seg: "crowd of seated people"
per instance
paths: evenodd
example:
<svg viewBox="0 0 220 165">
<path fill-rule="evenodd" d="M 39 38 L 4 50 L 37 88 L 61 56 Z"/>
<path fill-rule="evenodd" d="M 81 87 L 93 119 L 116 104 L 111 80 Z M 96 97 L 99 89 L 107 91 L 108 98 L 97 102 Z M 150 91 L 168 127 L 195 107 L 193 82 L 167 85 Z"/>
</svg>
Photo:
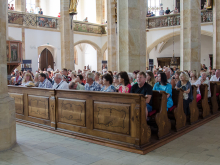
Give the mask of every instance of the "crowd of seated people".
<svg viewBox="0 0 220 165">
<path fill-rule="evenodd" d="M 58 69 L 54 71 L 49 68 L 45 71 L 38 70 L 35 75 L 30 71 L 19 72 L 16 68 L 14 71 L 12 81 L 12 85 L 28 86 L 32 86 L 42 88 L 70 90 L 79 90 L 92 91 L 107 92 L 130 93 L 134 93 L 143 94 L 146 99 L 146 117 L 148 116 L 148 112 L 152 112 L 152 96 L 153 90 L 160 91 L 165 91 L 167 94 L 167 110 L 173 106 L 172 93 L 172 88 L 180 88 L 184 90 L 183 99 L 184 111 L 187 116 L 190 115 L 189 106 L 190 102 L 194 99 L 192 93 L 192 85 L 198 86 L 197 90 L 198 96 L 200 93 L 199 86 L 202 84 L 208 84 L 208 97 L 211 97 L 210 85 L 210 81 L 220 81 L 220 69 L 217 70 L 209 68 L 208 70 L 203 64 L 199 75 L 197 75 L 196 71 L 181 71 L 177 68 L 163 67 L 163 69 L 160 65 L 157 69 L 155 65 L 152 73 L 152 71 L 141 72 L 137 70 L 132 73 L 128 73 L 124 71 L 117 73 L 119 72 L 104 71 L 100 72 L 85 70 L 72 71 L 65 68 L 60 71 Z"/>
</svg>

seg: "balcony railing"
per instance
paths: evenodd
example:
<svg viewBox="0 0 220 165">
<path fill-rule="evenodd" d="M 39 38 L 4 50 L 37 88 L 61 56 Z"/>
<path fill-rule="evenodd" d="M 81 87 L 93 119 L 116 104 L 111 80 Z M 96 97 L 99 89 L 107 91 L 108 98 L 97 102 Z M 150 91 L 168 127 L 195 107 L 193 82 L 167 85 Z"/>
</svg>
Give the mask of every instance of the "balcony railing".
<svg viewBox="0 0 220 165">
<path fill-rule="evenodd" d="M 75 20 L 74 19 L 73 24 L 74 31 L 81 32 L 89 33 L 102 34 L 107 34 L 107 25 L 104 25 L 103 23 L 103 25 L 91 23 L 85 22 Z"/>
<path fill-rule="evenodd" d="M 59 30 L 59 19 L 58 17 L 54 17 L 42 15 L 28 13 L 15 11 L 8 11 L 8 23 L 27 27 L 40 28 L 46 28 Z M 107 32 L 107 25 L 97 24 L 79 21 L 74 20 L 73 23 L 73 25 L 74 31 L 81 32 L 97 34 L 106 34 Z"/>
<path fill-rule="evenodd" d="M 146 21 L 147 21 L 147 28 L 151 29 L 152 28 L 158 28 L 165 27 L 176 26 L 180 25 L 180 14 L 172 14 L 168 15 L 153 17 L 148 17 Z M 201 23 L 212 22 L 213 20 L 213 12 L 210 10 L 204 10 L 202 11 L 201 12 Z"/>
<path fill-rule="evenodd" d="M 41 15 L 28 13 L 13 11 L 8 11 L 8 23 L 12 24 L 23 25 L 21 26 L 36 27 L 45 28 L 58 29 L 58 22 L 59 22 L 57 17 L 53 17 Z"/>
</svg>

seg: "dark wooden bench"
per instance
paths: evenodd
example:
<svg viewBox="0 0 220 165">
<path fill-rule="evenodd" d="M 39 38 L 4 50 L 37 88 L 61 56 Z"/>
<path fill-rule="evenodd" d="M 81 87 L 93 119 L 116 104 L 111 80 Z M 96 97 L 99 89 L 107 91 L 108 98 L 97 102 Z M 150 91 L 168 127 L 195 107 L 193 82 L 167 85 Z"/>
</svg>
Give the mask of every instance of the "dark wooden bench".
<svg viewBox="0 0 220 165">
<path fill-rule="evenodd" d="M 198 121 L 199 117 L 199 110 L 197 104 L 197 88 L 194 84 L 192 87 L 193 99 L 189 106 L 190 110 L 190 124 L 192 124 Z"/>
<path fill-rule="evenodd" d="M 218 81 L 214 81 L 212 82 L 216 83 L 217 87 L 216 85 L 216 94 L 218 105 L 218 110 L 220 110 L 220 82 Z"/>
<path fill-rule="evenodd" d="M 201 117 L 204 118 L 205 118 L 210 115 L 210 107 L 208 101 L 208 85 L 206 84 L 202 84 L 201 83 L 200 88 L 201 98 L 202 96 L 201 101 L 201 110 L 200 108 L 201 112 Z"/>
<path fill-rule="evenodd" d="M 175 123 L 175 130 L 177 131 L 184 127 L 185 127 L 186 123 L 186 116 L 184 112 L 183 105 L 183 92 L 185 92 L 181 89 L 177 89 L 173 88 L 172 91 L 172 95 L 173 105 L 172 107 L 168 109 L 168 113 L 171 118 L 172 118 L 172 115 L 174 115 Z"/>
<path fill-rule="evenodd" d="M 168 120 L 167 109 L 167 96 L 166 92 L 162 91 L 153 91 L 152 101 L 153 105 L 152 104 L 153 111 L 149 113 L 150 120 L 149 123 L 152 124 L 155 122 L 157 126 L 158 130 L 157 131 L 157 135 L 159 139 L 160 139 L 164 137 L 170 133 L 171 127 L 171 123 L 169 119 Z"/>
<path fill-rule="evenodd" d="M 212 114 L 214 114 L 218 112 L 218 104 L 216 94 L 217 94 L 216 90 L 217 92 L 217 84 L 214 82 L 210 82 L 211 97 L 210 99 L 209 97 L 210 102 L 208 103 L 210 103 L 210 107 Z"/>
</svg>

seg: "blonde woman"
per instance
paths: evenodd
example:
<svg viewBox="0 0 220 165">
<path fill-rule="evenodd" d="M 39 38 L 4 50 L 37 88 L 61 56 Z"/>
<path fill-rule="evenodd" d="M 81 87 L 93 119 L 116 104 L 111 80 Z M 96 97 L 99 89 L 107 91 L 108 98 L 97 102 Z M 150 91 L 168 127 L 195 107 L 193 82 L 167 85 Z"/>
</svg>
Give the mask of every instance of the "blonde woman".
<svg viewBox="0 0 220 165">
<path fill-rule="evenodd" d="M 155 83 L 155 80 L 154 75 L 151 71 L 147 71 L 146 74 L 146 80 L 148 81 L 146 81 L 150 86 L 154 87 Z"/>
<path fill-rule="evenodd" d="M 191 85 L 189 81 L 189 78 L 188 73 L 184 72 L 182 72 L 179 77 L 180 77 L 180 81 L 177 83 L 176 87 L 179 88 L 183 89 L 184 90 L 183 97 L 183 105 L 184 111 L 186 115 L 186 116 L 190 115 L 189 105 L 191 101 L 192 103 L 193 97 Z"/>
<path fill-rule="evenodd" d="M 190 81 L 191 85 L 198 85 L 196 83 L 198 79 L 196 75 L 197 75 L 196 72 L 197 71 L 191 71 L 190 76 L 191 80 Z"/>
<path fill-rule="evenodd" d="M 34 81 L 33 81 L 35 85 L 35 87 L 38 87 L 40 82 L 39 83 L 39 79 L 38 76 L 39 78 L 39 73 L 36 73 L 34 77 Z"/>
<path fill-rule="evenodd" d="M 30 73 L 26 73 L 23 78 L 21 86 L 22 85 L 23 86 L 27 86 L 31 84 L 29 83 L 33 83 L 33 79 L 31 74 Z"/>
</svg>

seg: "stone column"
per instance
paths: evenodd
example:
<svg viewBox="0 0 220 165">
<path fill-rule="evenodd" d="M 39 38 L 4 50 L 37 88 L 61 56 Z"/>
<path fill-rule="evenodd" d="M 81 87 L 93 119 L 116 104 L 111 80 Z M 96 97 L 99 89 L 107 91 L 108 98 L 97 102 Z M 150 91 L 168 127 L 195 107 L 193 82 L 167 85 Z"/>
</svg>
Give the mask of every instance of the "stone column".
<svg viewBox="0 0 220 165">
<path fill-rule="evenodd" d="M 197 70 L 198 73 L 201 69 L 201 19 L 201 0 L 181 0 L 181 5 L 180 3 L 181 9 L 181 14 L 180 12 L 181 18 L 181 25 L 180 44 L 180 69 L 183 70 Z"/>
<path fill-rule="evenodd" d="M 102 13 L 103 15 L 102 8 L 103 10 L 102 5 L 102 0 L 96 0 L 96 23 L 101 24 L 102 22 L 103 16 Z"/>
<path fill-rule="evenodd" d="M 22 54 L 24 60 L 25 58 L 25 28 L 22 28 Z"/>
<path fill-rule="evenodd" d="M 15 10 L 17 11 L 21 11 L 26 12 L 26 0 L 15 0 Z"/>
<path fill-rule="evenodd" d="M 37 7 L 41 7 L 41 0 L 35 0 L 35 6 Z"/>
<path fill-rule="evenodd" d="M 146 34 L 146 67 L 150 68 L 149 67 L 149 52 L 147 50 L 147 31 Z"/>
<path fill-rule="evenodd" d="M 220 69 L 220 2 L 216 0 L 214 1 L 213 2 L 213 68 Z"/>
<path fill-rule="evenodd" d="M 115 71 L 119 71 L 118 65 L 117 50 L 117 39 L 116 28 L 117 26 L 115 20 L 115 5 L 114 0 L 107 0 L 107 21 L 108 39 L 108 70 Z"/>
<path fill-rule="evenodd" d="M 0 0 L 0 51 L 0 151 L 6 150 L 11 148 L 16 142 L 16 132 L 15 111 L 15 104 L 13 99 L 8 95 L 7 78 L 7 68 L 6 47 L 6 25 L 7 1 L 4 0 Z"/>
<path fill-rule="evenodd" d="M 71 26 L 72 22 L 71 20 L 71 16 L 69 16 L 69 0 L 60 0 L 60 13 L 61 15 L 60 19 L 61 35 L 61 67 L 73 70 L 75 69 L 74 60 L 74 49 L 73 34 L 73 30 L 71 30 Z"/>
<path fill-rule="evenodd" d="M 118 0 L 118 7 L 117 11 L 118 15 L 118 41 L 119 63 L 119 70 L 122 71 L 132 72 L 135 70 L 145 71 L 146 69 L 146 0 Z"/>
</svg>

